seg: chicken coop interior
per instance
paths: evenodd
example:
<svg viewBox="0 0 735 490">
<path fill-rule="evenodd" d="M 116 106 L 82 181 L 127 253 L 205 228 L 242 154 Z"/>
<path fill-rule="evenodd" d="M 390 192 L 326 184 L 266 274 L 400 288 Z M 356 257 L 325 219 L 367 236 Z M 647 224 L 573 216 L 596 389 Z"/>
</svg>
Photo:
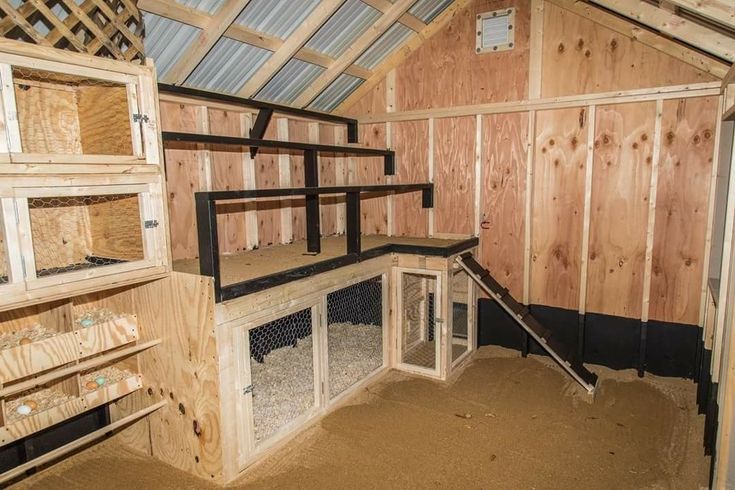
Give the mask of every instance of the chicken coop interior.
<svg viewBox="0 0 735 490">
<path fill-rule="evenodd" d="M 725 0 L 0 0 L 0 487 L 97 489 L 102 480 L 112 488 L 735 488 L 735 135 L 735 3 Z"/>
</svg>

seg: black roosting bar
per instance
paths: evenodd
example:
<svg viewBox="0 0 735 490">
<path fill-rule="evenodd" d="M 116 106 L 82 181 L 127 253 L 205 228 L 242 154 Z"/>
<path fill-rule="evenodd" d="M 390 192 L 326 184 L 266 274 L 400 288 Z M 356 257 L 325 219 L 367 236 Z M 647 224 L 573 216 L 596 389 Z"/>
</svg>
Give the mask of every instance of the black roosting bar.
<svg viewBox="0 0 735 490">
<path fill-rule="evenodd" d="M 185 87 L 158 83 L 158 93 L 166 93 L 204 101 L 217 101 L 238 106 L 254 108 L 259 110 L 251 135 L 256 138 L 262 138 L 274 112 L 343 125 L 347 126 L 347 143 L 358 143 L 358 120 L 331 114 L 281 105 L 253 99 Z"/>
<path fill-rule="evenodd" d="M 199 262 L 200 274 L 214 278 L 215 297 L 217 302 L 228 300 L 285 282 L 283 278 L 277 281 L 267 280 L 254 284 L 252 280 L 225 286 L 221 285 L 220 263 L 216 205 L 217 201 L 297 196 L 305 196 L 307 209 L 306 220 L 308 247 L 320 248 L 319 195 L 344 194 L 346 198 L 346 255 L 323 261 L 295 272 L 285 280 L 291 280 L 351 264 L 376 255 L 374 249 L 368 257 L 363 257 L 361 247 L 360 206 L 360 194 L 365 193 L 389 193 L 422 192 L 422 208 L 433 208 L 433 192 L 434 186 L 431 182 L 418 184 L 364 185 L 347 186 L 288 188 L 200 192 L 195 193 L 196 216 L 198 230 Z M 379 250 L 385 254 L 393 249 Z"/>
</svg>

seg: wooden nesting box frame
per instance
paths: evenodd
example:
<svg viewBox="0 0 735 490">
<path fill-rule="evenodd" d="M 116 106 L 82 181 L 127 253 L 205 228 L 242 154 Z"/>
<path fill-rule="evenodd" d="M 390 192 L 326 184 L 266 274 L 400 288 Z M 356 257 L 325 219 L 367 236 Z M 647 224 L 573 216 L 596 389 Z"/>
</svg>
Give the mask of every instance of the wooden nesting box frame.
<svg viewBox="0 0 735 490">
<path fill-rule="evenodd" d="M 5 263 L 7 280 L 0 284 L 0 310 L 164 276 L 169 271 L 170 255 L 168 247 L 167 214 L 157 107 L 155 71 L 150 64 L 141 66 L 12 41 L 0 39 L 0 77 L 2 81 L 2 109 L 0 116 L 0 213 L 2 220 L 2 252 L 0 258 Z M 80 215 L 77 225 L 89 243 L 103 241 L 124 260 L 141 256 L 127 258 L 121 249 L 135 243 L 143 259 L 40 277 L 36 277 L 38 247 L 69 249 L 69 236 L 45 237 L 46 245 L 34 244 L 38 229 L 33 228 L 33 216 L 41 211 L 29 210 L 29 199 L 42 198 L 80 199 L 84 196 L 109 196 L 114 194 L 138 196 L 138 213 L 131 205 L 126 216 L 112 204 L 107 207 L 109 223 L 102 223 L 106 217 L 101 206 L 95 208 L 95 223 L 93 227 Z M 122 235 L 139 232 L 140 237 Z M 74 221 L 67 213 L 64 219 Z"/>
</svg>

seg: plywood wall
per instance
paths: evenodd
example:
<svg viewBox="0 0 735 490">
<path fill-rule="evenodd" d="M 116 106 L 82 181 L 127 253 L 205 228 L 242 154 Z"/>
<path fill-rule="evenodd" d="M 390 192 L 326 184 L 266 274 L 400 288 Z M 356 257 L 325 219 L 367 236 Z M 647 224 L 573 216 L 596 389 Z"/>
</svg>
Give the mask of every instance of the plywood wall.
<svg viewBox="0 0 735 490">
<path fill-rule="evenodd" d="M 427 121 L 409 121 L 392 124 L 391 128 L 393 147 L 396 153 L 396 161 L 397 171 L 393 182 L 402 184 L 407 183 L 420 183 L 429 181 L 428 168 L 428 155 L 429 151 L 428 138 L 429 125 Z M 418 192 L 395 195 L 393 203 L 393 231 L 396 236 L 413 236 L 424 237 L 428 235 L 428 211 L 422 208 L 421 196 Z"/>
</svg>

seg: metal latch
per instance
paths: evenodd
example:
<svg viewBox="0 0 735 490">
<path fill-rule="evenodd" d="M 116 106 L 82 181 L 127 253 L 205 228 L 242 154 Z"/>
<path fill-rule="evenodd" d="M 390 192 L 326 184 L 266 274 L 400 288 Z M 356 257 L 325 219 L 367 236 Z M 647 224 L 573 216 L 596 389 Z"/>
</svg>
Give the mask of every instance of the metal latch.
<svg viewBox="0 0 735 490">
<path fill-rule="evenodd" d="M 147 220 L 143 222 L 146 229 L 150 229 L 158 227 L 159 223 L 157 220 Z"/>
<path fill-rule="evenodd" d="M 149 118 L 148 116 L 144 114 L 134 113 L 133 116 L 133 122 L 149 122 Z"/>
<path fill-rule="evenodd" d="M 248 393 L 252 393 L 254 388 L 252 384 L 243 388 L 243 395 L 247 395 Z"/>
</svg>

